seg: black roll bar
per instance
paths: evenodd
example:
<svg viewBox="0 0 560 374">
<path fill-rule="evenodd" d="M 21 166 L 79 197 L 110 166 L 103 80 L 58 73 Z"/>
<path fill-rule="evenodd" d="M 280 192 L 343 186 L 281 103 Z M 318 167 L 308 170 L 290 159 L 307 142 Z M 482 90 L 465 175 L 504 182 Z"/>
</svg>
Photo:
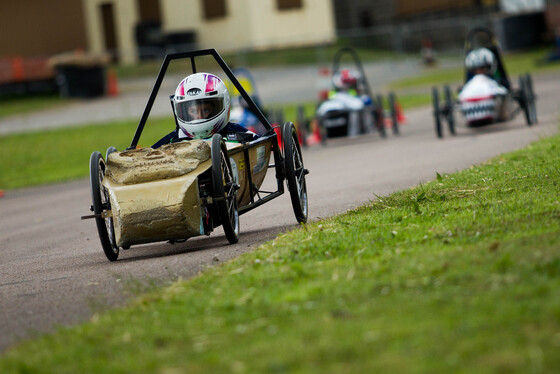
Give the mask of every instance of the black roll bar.
<svg viewBox="0 0 560 374">
<path fill-rule="evenodd" d="M 344 47 L 337 51 L 333 59 L 333 74 L 339 71 L 340 67 L 340 62 L 343 55 L 348 54 L 352 57 L 354 63 L 358 69 L 363 78 L 365 85 L 366 93 L 369 97 L 373 97 L 371 91 L 363 66 L 359 57 L 356 51 L 349 47 Z"/>
<path fill-rule="evenodd" d="M 190 58 L 193 73 L 196 73 L 195 57 L 212 56 L 237 89 L 261 123 L 266 128 L 268 134 L 275 131 L 260 109 L 246 92 L 229 67 L 215 49 L 206 49 L 200 50 L 167 54 L 164 59 L 145 108 L 132 141 L 128 149 L 136 149 L 141 135 L 160 88 L 169 65 L 170 61 Z"/>
</svg>

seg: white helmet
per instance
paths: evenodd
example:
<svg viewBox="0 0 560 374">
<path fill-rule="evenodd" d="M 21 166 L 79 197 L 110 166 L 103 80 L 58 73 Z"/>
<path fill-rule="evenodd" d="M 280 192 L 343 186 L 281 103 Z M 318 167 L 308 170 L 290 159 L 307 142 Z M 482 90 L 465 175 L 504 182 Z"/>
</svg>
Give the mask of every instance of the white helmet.
<svg viewBox="0 0 560 374">
<path fill-rule="evenodd" d="M 493 75 L 496 68 L 496 60 L 493 54 L 489 49 L 485 48 L 479 48 L 473 50 L 468 53 L 465 59 L 465 65 L 468 71 L 475 69 L 482 68 L 488 68 Z"/>
<path fill-rule="evenodd" d="M 213 74 L 205 73 L 197 73 L 188 76 L 179 83 L 172 101 L 177 122 L 187 137 L 201 139 L 210 137 L 224 128 L 229 121 L 230 103 L 229 93 L 225 85 L 221 79 Z"/>
</svg>

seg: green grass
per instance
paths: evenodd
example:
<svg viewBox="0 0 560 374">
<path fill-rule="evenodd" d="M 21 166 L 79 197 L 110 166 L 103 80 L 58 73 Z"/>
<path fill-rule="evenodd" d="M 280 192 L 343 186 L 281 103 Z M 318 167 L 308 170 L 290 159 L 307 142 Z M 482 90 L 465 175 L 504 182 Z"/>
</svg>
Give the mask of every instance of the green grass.
<svg viewBox="0 0 560 374">
<path fill-rule="evenodd" d="M 99 151 L 103 154 L 109 146 L 114 146 L 119 150 L 123 150 L 130 145 L 138 123 L 132 120 L 97 125 L 63 128 L 29 133 L 0 136 L 0 172 L 0 190 L 11 189 L 64 181 L 85 177 L 89 175 L 89 157 L 93 151 Z M 150 146 L 166 134 L 174 129 L 175 125 L 172 118 L 151 119 L 146 125 L 139 143 L 143 147 Z M 285 121 L 296 121 L 297 117 L 296 112 L 299 105 L 294 104 L 267 108 L 273 111 L 282 110 Z M 306 116 L 312 116 L 315 109 L 315 103 L 309 102 L 304 104 Z"/>
<path fill-rule="evenodd" d="M 560 70 L 560 63 L 543 64 L 542 59 L 546 56 L 550 49 L 539 48 L 531 51 L 508 53 L 503 55 L 503 63 L 512 83 L 517 87 L 517 76 L 528 72 L 535 74 L 550 71 L 555 71 Z M 427 86 L 447 84 L 462 84 L 464 79 L 464 69 L 461 67 L 454 68 L 440 69 L 436 66 L 426 70 L 424 74 L 417 76 L 398 80 L 390 84 L 390 88 L 395 90 L 421 86 Z M 457 58 L 462 58 L 462 55 Z"/>
<path fill-rule="evenodd" d="M 180 280 L 164 290 L 139 296 L 128 307 L 95 315 L 90 322 L 74 327 L 62 328 L 56 333 L 23 343 L 0 357 L 1 373 L 197 373 L 220 372 L 243 373 L 413 373 L 551 373 L 560 371 L 560 197 L 558 185 L 560 178 L 560 136 L 540 141 L 523 150 L 501 156 L 457 174 L 434 175 L 435 181 L 387 196 L 345 214 L 298 228 L 228 263 L 213 267 L 192 280 Z"/>
<path fill-rule="evenodd" d="M 397 98 L 398 103 L 400 104 L 403 110 L 411 109 L 431 104 L 431 95 L 427 94 L 420 94 L 416 93 L 416 94 L 411 93 L 407 94 L 398 95 Z"/>
<path fill-rule="evenodd" d="M 38 95 L 34 96 L 28 96 L 24 98 L 17 96 L 0 97 L 0 119 L 11 116 L 25 114 L 29 112 L 45 109 L 55 108 L 58 106 L 71 102 L 71 100 L 61 98 L 57 95 Z"/>
<path fill-rule="evenodd" d="M 337 45 L 274 50 L 270 51 L 241 52 L 234 54 L 224 54 L 224 59 L 232 66 L 245 66 L 249 68 L 268 66 L 281 66 L 314 64 L 330 66 L 335 53 L 344 43 Z M 398 91 L 405 91 L 409 88 L 445 84 L 461 84 L 463 79 L 463 68 L 441 69 L 436 68 L 428 69 L 421 75 L 396 81 L 389 85 L 388 89 L 396 91 L 397 95 L 402 99 L 409 94 Z M 31 112 L 40 109 L 48 109 L 71 103 L 72 99 L 66 99 L 55 96 L 39 96 L 28 98 L 11 97 L 0 100 L 0 118 Z M 518 74 L 527 72 L 536 73 L 560 69 L 560 64 L 543 65 L 539 61 L 548 53 L 548 49 L 540 49 L 526 52 L 507 54 L 504 59 L 506 66 L 513 80 Z M 139 77 L 155 77 L 161 66 L 161 61 L 147 61 L 132 65 L 112 66 L 120 79 Z M 410 56 L 379 50 L 374 50 L 366 48 L 359 48 L 355 50 L 364 62 L 386 59 L 394 59 L 405 58 Z M 429 92 L 421 99 L 415 93 L 413 101 L 424 103 L 430 103 Z M 208 60 L 203 58 L 199 69 L 216 65 Z M 170 71 L 184 71 L 178 64 L 172 63 L 169 67 Z M 403 100 L 402 104 L 404 109 L 408 108 Z"/>
<path fill-rule="evenodd" d="M 428 86 L 446 84 L 461 84 L 464 77 L 464 73 L 462 69 L 458 68 L 449 68 L 447 69 L 429 70 L 424 74 L 395 81 L 389 85 L 391 89 L 397 90 L 421 86 Z"/>
<path fill-rule="evenodd" d="M 89 176 L 88 161 L 91 153 L 96 150 L 103 153 L 110 145 L 122 150 L 129 146 L 137 126 L 137 121 L 126 121 L 89 126 L 65 128 L 22 134 L 0 136 L 0 157 L 3 161 L 0 165 L 0 190 L 14 189 L 81 178 Z M 291 121 L 297 124 L 299 106 L 303 107 L 306 119 L 314 118 L 317 102 L 306 102 L 272 106 L 268 108 L 268 119 L 274 118 L 274 114 L 281 110 L 285 121 Z M 175 127 L 171 119 L 158 119 L 150 122 L 146 127 L 140 142 L 139 146 L 150 146 Z M 397 97 L 403 111 L 431 103 L 431 96 L 422 94 L 405 94 Z M 385 109 L 389 110 L 387 101 L 385 97 Z"/>
<path fill-rule="evenodd" d="M 346 46 L 344 42 L 337 45 L 322 45 L 314 47 L 307 47 L 283 49 L 278 49 L 263 51 L 239 51 L 235 53 L 228 53 L 220 54 L 231 68 L 241 66 L 249 68 L 303 65 L 314 64 L 331 66 L 334 55 L 340 48 Z M 151 77 L 157 75 L 162 63 L 163 59 L 157 60 L 149 60 L 130 65 L 117 65 L 113 67 L 119 78 L 123 78 L 142 77 L 146 76 Z M 362 61 L 374 61 L 391 58 L 392 59 L 399 59 L 407 56 L 402 54 L 396 54 L 392 52 L 384 50 L 376 50 L 368 48 L 355 48 Z M 200 58 L 197 62 L 197 66 L 198 70 L 208 69 L 216 66 L 211 58 Z M 185 71 L 177 64 L 170 64 L 169 71 L 181 72 Z M 346 56 L 345 59 L 350 57 Z"/>
<path fill-rule="evenodd" d="M 314 64 L 331 66 L 334 55 L 340 47 L 345 46 L 342 42 L 336 45 L 271 50 L 269 51 L 241 51 L 237 53 L 232 53 L 221 55 L 231 68 L 239 66 L 250 68 Z M 71 103 L 73 99 L 67 99 L 52 95 L 25 97 L 13 96 L 0 98 L 0 119 L 5 117 L 32 112 L 37 110 L 54 108 Z M 162 59 L 150 61 L 144 61 L 131 65 L 118 65 L 110 66 L 117 74 L 118 79 L 125 79 L 143 77 L 155 78 L 160 70 Z M 372 61 L 390 58 L 393 59 L 402 58 L 406 56 L 382 50 L 374 50 L 367 48 L 357 48 L 356 50 L 363 61 Z M 211 58 L 204 57 L 197 59 L 197 67 L 199 71 L 204 69 L 219 68 Z M 168 68 L 168 72 L 184 72 L 184 65 L 172 61 Z"/>
<path fill-rule="evenodd" d="M 96 150 L 104 153 L 109 146 L 114 146 L 121 151 L 129 146 L 137 126 L 137 122 L 129 121 L 101 125 L 93 125 L 82 127 L 65 128 L 26 134 L 10 135 L 0 137 L 0 189 L 12 189 L 29 186 L 62 181 L 85 177 L 89 174 L 88 166 L 91 153 Z M 175 128 L 172 119 L 150 121 L 146 126 L 139 145 L 144 146 L 149 146 Z"/>
<path fill-rule="evenodd" d="M 111 123 L 106 126 L 91 126 L 20 135 L 0 136 L 0 156 L 5 162 L 0 163 L 0 189 L 11 189 L 84 177 L 88 175 L 87 160 L 93 150 L 105 150 L 110 144 L 120 149 L 128 147 L 137 124 L 132 121 L 124 123 Z M 389 87 L 397 94 L 398 100 L 404 110 L 432 103 L 429 89 L 423 94 L 407 89 L 443 83 L 448 83 L 462 79 L 462 70 L 456 69 L 440 70 L 434 69 L 420 76 L 398 81 Z M 12 98 L 5 99 L 0 106 L 0 117 L 23 113 L 40 108 L 46 108 L 64 105 L 67 101 L 58 97 L 50 96 L 44 97 L 40 96 L 23 100 Z M 254 60 L 264 64 L 277 62 L 287 64 L 299 61 L 312 63 L 313 57 L 318 53 L 316 48 L 301 48 L 291 52 L 285 51 L 259 52 L 248 54 Z M 557 69 L 560 65 L 540 66 L 537 62 L 547 51 L 540 49 L 535 51 L 508 55 L 506 59 L 507 68 L 515 73 L 527 71 L 545 71 L 549 69 Z M 306 102 L 272 106 L 266 109 L 283 110 L 284 119 L 295 122 L 297 118 L 297 106 L 304 106 L 307 119 L 314 116 L 316 102 Z M 150 138 L 141 145 L 151 145 L 157 137 L 166 133 L 174 125 L 168 122 L 162 126 L 148 126 L 147 133 Z M 365 60 L 386 57 L 383 52 L 365 50 L 358 50 Z M 159 61 L 157 67 L 148 63 L 139 65 L 138 69 L 155 69 L 154 75 L 159 68 Z M 324 47 L 324 52 L 331 58 L 337 47 Z M 146 74 L 130 68 L 130 72 L 122 74 L 140 75 Z M 52 162 L 53 156 L 60 162 Z M 285 61 L 279 57 L 285 56 Z M 24 143 L 29 146 L 21 147 Z"/>
<path fill-rule="evenodd" d="M 295 123 L 298 119 L 298 108 L 303 107 L 303 112 L 306 119 L 314 118 L 317 107 L 317 102 L 309 101 L 311 102 L 297 103 L 292 103 L 281 105 L 269 106 L 269 116 L 278 111 L 282 111 L 285 121 L 291 121 Z M 406 94 L 396 96 L 398 103 L 403 111 L 431 104 L 431 95 L 419 93 L 404 93 Z M 384 103 L 384 110 L 390 111 L 388 99 L 388 95 L 383 95 Z"/>
</svg>

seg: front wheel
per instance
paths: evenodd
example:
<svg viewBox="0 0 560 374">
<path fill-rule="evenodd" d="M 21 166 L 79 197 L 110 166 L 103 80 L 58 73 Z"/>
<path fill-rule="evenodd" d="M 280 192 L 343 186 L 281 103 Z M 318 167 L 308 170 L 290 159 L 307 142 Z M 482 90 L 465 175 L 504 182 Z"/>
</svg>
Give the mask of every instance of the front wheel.
<svg viewBox="0 0 560 374">
<path fill-rule="evenodd" d="M 119 249 L 115 243 L 115 236 L 112 216 L 107 216 L 111 209 L 108 191 L 102 184 L 105 174 L 106 167 L 105 162 L 101 153 L 96 151 L 91 154 L 90 161 L 90 183 L 92 194 L 93 211 L 96 216 L 95 220 L 99 236 L 103 250 L 107 258 L 111 261 L 116 261 L 119 254 Z"/>
<path fill-rule="evenodd" d="M 220 134 L 214 134 L 211 145 L 212 173 L 213 199 L 226 237 L 231 244 L 237 243 L 239 239 L 239 216 L 237 202 L 237 194 L 238 186 L 234 177 L 233 172 L 225 143 Z"/>
<path fill-rule="evenodd" d="M 297 220 L 300 223 L 306 223 L 308 218 L 308 200 L 306 188 L 306 175 L 309 171 L 304 168 L 303 159 L 300 146 L 297 140 L 297 133 L 294 126 L 290 121 L 283 125 L 282 132 L 282 136 L 284 147 L 284 160 L 286 177 L 291 199 L 293 210 Z"/>
<path fill-rule="evenodd" d="M 393 131 L 394 135 L 399 135 L 398 120 L 396 97 L 394 93 L 390 92 L 388 96 L 389 103 L 390 107 L 392 126 Z"/>
<path fill-rule="evenodd" d="M 433 87 L 432 89 L 433 113 L 435 122 L 435 126 L 436 134 L 438 138 L 443 138 L 443 133 L 441 123 L 439 104 L 439 94 L 437 88 L 438 87 Z"/>
<path fill-rule="evenodd" d="M 382 95 L 378 94 L 376 98 L 375 107 L 376 107 L 375 112 L 376 126 L 379 132 L 381 137 L 384 138 L 386 137 L 385 125 L 384 112 L 383 103 L 383 99 Z"/>
<path fill-rule="evenodd" d="M 454 107 L 453 102 L 453 98 L 452 93 L 450 88 L 447 84 L 444 88 L 445 101 L 446 107 L 446 117 L 448 124 L 449 130 L 452 135 L 456 135 L 455 128 L 455 122 L 453 108 Z"/>
<path fill-rule="evenodd" d="M 538 121 L 537 117 L 536 104 L 535 106 L 536 98 L 534 92 L 532 78 L 531 76 L 528 72 L 525 76 L 526 87 L 527 91 L 527 105 L 529 110 L 530 118 L 532 124 L 536 124 Z"/>
</svg>

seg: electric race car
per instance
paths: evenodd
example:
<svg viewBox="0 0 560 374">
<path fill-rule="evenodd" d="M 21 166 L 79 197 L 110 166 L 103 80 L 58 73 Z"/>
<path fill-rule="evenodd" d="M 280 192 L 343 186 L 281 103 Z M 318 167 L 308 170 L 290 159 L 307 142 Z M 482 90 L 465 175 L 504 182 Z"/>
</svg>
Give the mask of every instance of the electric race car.
<svg viewBox="0 0 560 374">
<path fill-rule="evenodd" d="M 351 136 L 378 131 L 382 137 L 386 137 L 385 126 L 385 113 L 383 107 L 383 98 L 380 94 L 373 98 L 360 58 L 352 48 L 343 48 L 335 53 L 331 78 L 332 84 L 332 89 L 325 100 L 319 104 L 316 113 L 316 117 L 323 134 L 328 138 L 344 136 Z M 390 115 L 392 127 L 394 134 L 399 134 L 395 94 L 389 93 L 389 99 Z M 342 57 L 350 55 L 354 66 L 352 69 L 342 68 L 341 63 Z"/>
<path fill-rule="evenodd" d="M 107 149 L 105 157 L 98 151 L 93 152 L 90 159 L 90 182 L 92 201 L 90 209 L 94 214 L 81 217 L 95 219 L 101 245 L 106 256 L 111 261 L 117 260 L 120 249 L 128 249 L 133 245 L 163 241 L 176 242 L 200 235 L 209 235 L 217 226 L 222 226 L 227 240 L 235 244 L 239 238 L 239 216 L 283 194 L 285 180 L 290 194 L 292 207 L 298 223 L 306 223 L 308 215 L 306 176 L 308 170 L 304 167 L 302 154 L 295 127 L 290 121 L 283 124 L 280 137 L 218 53 L 212 49 L 166 55 L 150 96 L 129 148 L 119 152 L 113 146 Z M 166 144 L 154 149 L 150 147 L 140 148 L 138 144 L 170 62 L 179 60 L 187 71 L 189 63 L 193 74 L 197 72 L 196 60 L 202 57 L 213 59 L 230 80 L 265 129 L 265 133 L 255 138 L 244 133 L 239 133 L 232 137 L 227 133 L 227 139 L 216 133 L 209 139 L 197 139 Z M 261 188 L 269 169 L 274 169 L 275 187 L 272 191 Z M 206 86 L 206 95 L 211 97 L 216 92 Z M 179 129 L 178 116 L 173 106 L 175 124 Z M 201 94 L 199 89 L 185 94 Z"/>
<path fill-rule="evenodd" d="M 439 94 L 437 87 L 432 87 L 432 96 L 436 134 L 438 138 L 443 138 L 443 129 L 442 120 L 446 121 L 451 134 L 455 135 L 456 120 L 453 113 L 457 108 L 462 114 L 468 127 L 477 127 L 512 120 L 519 112 L 524 111 L 526 121 L 529 126 L 537 123 L 537 116 L 532 79 L 529 73 L 519 76 L 519 89 L 512 89 L 511 84 L 502 61 L 499 49 L 493 33 L 490 29 L 483 27 L 478 27 L 473 29 L 468 33 L 465 45 L 465 83 L 459 90 L 457 100 L 453 98 L 452 91 L 448 85 L 444 86 L 444 93 L 443 103 L 440 103 Z"/>
</svg>

